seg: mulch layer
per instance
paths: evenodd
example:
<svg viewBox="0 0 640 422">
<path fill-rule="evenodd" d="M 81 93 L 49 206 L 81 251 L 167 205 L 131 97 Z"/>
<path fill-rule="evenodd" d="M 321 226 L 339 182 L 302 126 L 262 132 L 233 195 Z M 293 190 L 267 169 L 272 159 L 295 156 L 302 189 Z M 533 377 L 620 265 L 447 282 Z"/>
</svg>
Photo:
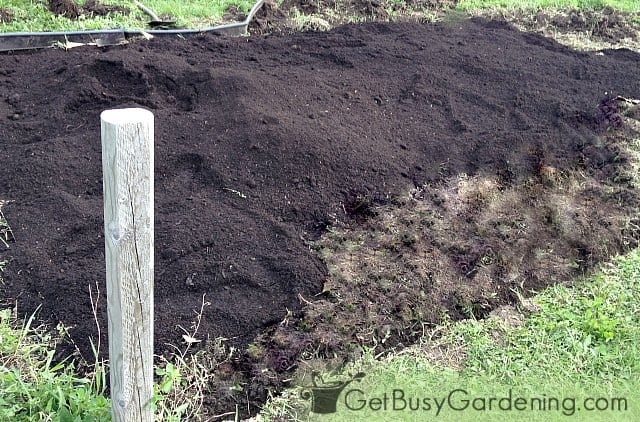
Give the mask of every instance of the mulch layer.
<svg viewBox="0 0 640 422">
<path fill-rule="evenodd" d="M 15 302 L 23 316 L 39 309 L 39 319 L 53 323 L 63 322 L 81 353 L 91 357 L 89 338 L 98 336 L 88 290 L 100 288 L 99 323 L 105 336 L 106 316 L 100 128 L 99 112 L 110 108 L 145 107 L 156 115 L 156 206 L 155 346 L 158 354 L 172 350 L 167 344 L 179 345 L 207 296 L 198 336 L 211 338 L 224 337 L 242 351 L 256 336 L 301 311 L 304 300 L 320 293 L 328 274 L 326 265 L 309 246 L 334 220 L 361 222 L 371 205 L 383 204 L 415 187 L 441 180 L 444 166 L 448 175 L 494 175 L 506 185 L 517 185 L 538 176 L 542 168 L 569 169 L 581 163 L 601 170 L 622 158 L 614 150 L 599 147 L 598 136 L 616 119 L 603 105 L 612 97 L 640 98 L 640 55 L 627 50 L 606 51 L 602 54 L 575 52 L 541 36 L 519 32 L 507 24 L 478 19 L 450 24 L 373 24 L 344 26 L 328 32 L 232 39 L 211 35 L 184 40 L 157 40 L 101 49 L 88 47 L 0 55 L 0 200 L 10 201 L 2 208 L 15 238 L 6 249 L 0 244 L 0 261 L 9 260 L 0 289 L 2 300 Z M 622 244 L 611 247 L 612 254 L 624 248 Z M 447 307 L 449 303 L 433 303 L 433 308 Z"/>
</svg>

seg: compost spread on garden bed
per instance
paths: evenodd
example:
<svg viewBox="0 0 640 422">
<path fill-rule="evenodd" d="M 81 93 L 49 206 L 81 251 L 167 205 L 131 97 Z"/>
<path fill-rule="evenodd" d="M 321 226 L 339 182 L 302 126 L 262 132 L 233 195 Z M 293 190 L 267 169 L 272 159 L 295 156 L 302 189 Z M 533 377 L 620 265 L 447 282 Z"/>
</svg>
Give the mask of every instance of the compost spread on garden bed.
<svg viewBox="0 0 640 422">
<path fill-rule="evenodd" d="M 146 107 L 156 115 L 156 212 L 155 351 L 168 351 L 168 344 L 179 345 L 205 300 L 198 338 L 225 337 L 242 350 L 265 330 L 300 315 L 301 308 L 321 291 L 328 274 L 326 266 L 309 244 L 334 223 L 365 223 L 376 204 L 384 204 L 418 186 L 447 187 L 450 180 L 492 180 L 488 189 L 504 190 L 536 181 L 543 187 L 557 176 L 577 169 L 609 184 L 608 198 L 591 189 L 582 203 L 604 208 L 589 231 L 608 233 L 607 253 L 616 253 L 626 248 L 622 233 L 607 220 L 611 210 L 639 207 L 618 167 L 626 159 L 620 148 L 608 146 L 598 135 L 619 125 L 614 96 L 640 98 L 640 55 L 624 50 L 595 53 L 577 53 L 540 36 L 521 33 L 506 24 L 476 20 L 443 25 L 375 24 L 342 27 L 329 32 L 232 39 L 209 35 L 187 40 L 158 40 L 102 49 L 51 50 L 0 55 L 0 199 L 15 240 L 1 250 L 0 260 L 9 260 L 0 290 L 3 301 L 15 302 L 23 315 L 40 307 L 39 318 L 52 322 L 63 321 L 81 352 L 90 357 L 89 337 L 97 337 L 88 290 L 105 292 L 99 112 L 114 107 Z M 439 243 L 460 272 L 459 286 L 449 285 L 449 291 L 464 290 L 479 282 L 473 270 L 488 252 L 482 252 L 482 233 L 463 233 L 479 246 L 466 251 Z M 569 264 L 584 272 L 598 259 L 585 230 L 564 242 L 582 259 Z M 422 298 L 435 311 L 461 315 L 452 295 L 428 294 Z M 540 277 L 531 269 L 516 281 L 523 291 L 563 279 Z M 482 278 L 482 292 L 503 292 L 513 287 L 498 275 Z M 528 246 L 556 243 L 550 230 L 529 231 Z M 418 240 L 410 234 L 397 247 L 407 256 Z M 103 337 L 106 332 L 106 301 L 101 298 L 98 311 Z M 272 362 L 275 372 L 287 370 L 293 359 L 284 352 L 284 367 Z M 430 276 L 421 283 L 422 291 L 439 282 Z M 509 300 L 507 294 L 498 294 L 490 306 Z M 435 208 L 447 198 L 432 196 Z M 416 301 L 405 294 L 393 300 Z M 526 206 L 537 207 L 535 197 Z"/>
</svg>

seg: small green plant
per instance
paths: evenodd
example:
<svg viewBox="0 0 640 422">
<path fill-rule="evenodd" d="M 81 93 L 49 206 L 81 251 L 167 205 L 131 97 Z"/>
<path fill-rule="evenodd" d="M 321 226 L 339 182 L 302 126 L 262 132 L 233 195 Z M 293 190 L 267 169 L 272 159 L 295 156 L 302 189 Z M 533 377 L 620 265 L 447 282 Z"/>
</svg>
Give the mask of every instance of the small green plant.
<svg viewBox="0 0 640 422">
<path fill-rule="evenodd" d="M 250 358 L 254 360 L 258 360 L 262 358 L 264 354 L 264 350 L 260 347 L 254 343 L 250 343 L 247 348 L 247 353 Z"/>
<path fill-rule="evenodd" d="M 227 339 L 220 337 L 204 342 L 204 348 L 198 352 L 188 353 L 192 345 L 201 341 L 196 339 L 203 313 L 205 307 L 210 305 L 203 294 L 201 309 L 196 312 L 196 317 L 189 330 L 182 328 L 185 333 L 182 337 L 187 345 L 181 348 L 174 346 L 175 352 L 169 361 L 161 356 L 162 363 L 156 370 L 156 374 L 159 378 L 154 386 L 154 398 L 151 405 L 154 410 L 156 420 L 170 422 L 201 420 L 205 416 L 204 403 L 206 397 L 215 393 L 211 389 L 216 377 L 216 372 L 220 365 L 228 363 L 232 360 L 235 353 L 235 349 L 226 345 Z"/>
<path fill-rule="evenodd" d="M 587 301 L 584 317 L 584 321 L 582 321 L 582 328 L 587 334 L 592 336 L 597 340 L 602 340 L 606 342 L 613 340 L 618 335 L 624 335 L 621 328 L 622 322 L 607 305 L 602 297 L 597 297 Z"/>
<path fill-rule="evenodd" d="M 154 384 L 154 397 L 151 405 L 154 411 L 160 416 L 160 420 L 168 422 L 180 422 L 191 403 L 186 402 L 174 407 L 169 403 L 172 391 L 182 388 L 184 380 L 180 368 L 169 362 L 164 367 L 156 369 L 156 375 L 160 377 L 159 383 Z"/>
</svg>

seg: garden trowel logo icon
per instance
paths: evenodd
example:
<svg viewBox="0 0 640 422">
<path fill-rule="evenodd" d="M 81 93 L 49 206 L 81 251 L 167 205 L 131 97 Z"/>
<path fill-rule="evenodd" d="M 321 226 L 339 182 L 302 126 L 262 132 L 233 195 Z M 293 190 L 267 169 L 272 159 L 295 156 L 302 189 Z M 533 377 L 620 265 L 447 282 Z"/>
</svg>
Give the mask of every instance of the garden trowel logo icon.
<svg viewBox="0 0 640 422">
<path fill-rule="evenodd" d="M 336 413 L 336 406 L 338 398 L 343 389 L 353 381 L 360 381 L 366 374 L 361 372 L 344 381 L 333 381 L 325 382 L 319 374 L 314 372 L 312 378 L 313 385 L 309 386 L 305 386 L 300 395 L 305 400 L 311 399 L 311 411 L 320 414 Z"/>
</svg>

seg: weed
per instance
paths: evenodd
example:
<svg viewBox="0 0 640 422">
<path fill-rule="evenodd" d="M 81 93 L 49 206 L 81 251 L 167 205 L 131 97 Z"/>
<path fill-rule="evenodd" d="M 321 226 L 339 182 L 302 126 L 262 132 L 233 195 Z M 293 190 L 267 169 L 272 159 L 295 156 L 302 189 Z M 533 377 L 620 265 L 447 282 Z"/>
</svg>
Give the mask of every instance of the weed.
<svg viewBox="0 0 640 422">
<path fill-rule="evenodd" d="M 156 375 L 160 378 L 154 386 L 154 399 L 152 405 L 154 409 L 156 419 L 169 422 L 177 422 L 185 420 L 201 420 L 205 414 L 204 404 L 207 397 L 213 395 L 219 395 L 219 392 L 213 391 L 214 380 L 222 376 L 219 372 L 222 365 L 228 364 L 234 359 L 235 349 L 226 346 L 226 339 L 218 338 L 204 342 L 204 348 L 194 353 L 189 353 L 192 346 L 200 341 L 194 341 L 197 337 L 204 308 L 210 305 L 203 294 L 201 309 L 196 312 L 196 316 L 189 330 L 184 329 L 185 333 L 184 338 L 186 345 L 181 348 L 173 346 L 176 351 L 169 359 L 160 356 L 162 364 L 156 368 Z M 224 415 L 237 415 L 237 410 Z"/>
<path fill-rule="evenodd" d="M 110 411 L 110 404 L 104 395 L 104 384 L 103 368 L 98 368 L 82 377 L 76 376 L 74 363 L 69 361 L 54 363 L 53 359 L 56 345 L 62 338 L 51 334 L 44 326 L 33 326 L 35 314 L 25 321 L 20 321 L 15 318 L 15 312 L 10 309 L 2 309 L 0 313 L 0 388 L 2 394 L 0 401 L 0 420 L 22 421 L 41 420 L 89 420 L 108 420 Z"/>
<path fill-rule="evenodd" d="M 300 12 L 296 7 L 291 10 L 291 15 L 295 23 L 295 29 L 298 31 L 327 31 L 331 29 L 331 24 L 325 19 L 321 15 L 311 14 L 311 15 Z"/>
<path fill-rule="evenodd" d="M 247 348 L 247 353 L 249 357 L 253 360 L 257 361 L 263 358 L 264 356 L 264 349 L 254 343 L 250 343 Z"/>
</svg>

